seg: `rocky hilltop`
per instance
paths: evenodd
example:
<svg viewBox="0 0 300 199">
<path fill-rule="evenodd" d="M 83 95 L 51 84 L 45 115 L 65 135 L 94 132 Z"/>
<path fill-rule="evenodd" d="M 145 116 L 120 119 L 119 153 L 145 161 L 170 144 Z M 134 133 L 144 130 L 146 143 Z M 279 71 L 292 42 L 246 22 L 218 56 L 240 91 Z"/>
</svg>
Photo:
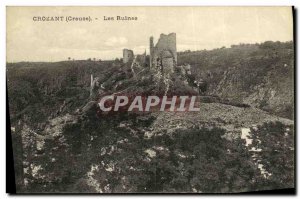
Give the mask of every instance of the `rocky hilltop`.
<svg viewBox="0 0 300 199">
<path fill-rule="evenodd" d="M 102 62 L 90 61 L 70 61 L 54 63 L 16 63 L 7 65 L 7 79 L 11 126 L 14 148 L 17 143 L 22 143 L 22 150 L 14 156 L 19 169 L 17 179 L 19 192 L 97 192 L 101 193 L 122 192 L 235 192 L 266 189 L 277 187 L 293 187 L 293 178 L 288 175 L 276 176 L 276 168 L 266 166 L 273 161 L 262 162 L 259 155 L 253 156 L 252 148 L 264 148 L 257 145 L 253 136 L 253 145 L 247 146 L 242 138 L 242 129 L 246 128 L 252 131 L 273 131 L 283 135 L 291 135 L 287 138 L 293 140 L 293 67 L 293 50 L 289 43 L 265 43 L 258 45 L 242 45 L 208 51 L 178 53 L 178 62 L 191 64 L 192 74 L 186 74 L 176 69 L 174 74 L 166 78 L 146 67 L 125 64 L 120 60 Z M 108 115 L 97 114 L 97 101 L 103 94 L 158 95 L 199 95 L 198 90 L 193 83 L 196 79 L 204 79 L 208 84 L 207 92 L 200 95 L 200 112 L 170 112 L 130 113 L 124 112 Z M 278 157 L 290 157 L 293 152 L 293 142 L 285 142 L 285 146 L 289 145 L 288 150 L 282 150 Z M 281 170 L 290 172 L 293 167 L 293 156 Z M 94 88 L 90 88 L 90 74 L 95 77 Z M 259 165 L 263 165 L 264 172 Z M 267 178 L 266 173 L 272 176 Z"/>
</svg>

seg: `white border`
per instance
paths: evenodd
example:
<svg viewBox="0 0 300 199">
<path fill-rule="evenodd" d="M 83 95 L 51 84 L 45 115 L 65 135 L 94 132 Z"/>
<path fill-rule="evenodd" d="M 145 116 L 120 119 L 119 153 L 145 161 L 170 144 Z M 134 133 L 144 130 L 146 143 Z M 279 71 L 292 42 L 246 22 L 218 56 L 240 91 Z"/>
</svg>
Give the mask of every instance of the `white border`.
<svg viewBox="0 0 300 199">
<path fill-rule="evenodd" d="M 5 163 L 6 153 L 6 141 L 5 137 L 6 129 L 6 114 L 6 101 L 6 93 L 5 95 L 6 87 L 6 53 L 6 44 L 5 40 L 6 30 L 6 6 L 102 6 L 154 6 L 289 6 L 294 5 L 299 12 L 300 6 L 299 7 L 300 1 L 292 0 L 268 0 L 264 1 L 260 0 L 208 0 L 205 1 L 189 0 L 180 1 L 176 0 L 141 0 L 137 1 L 131 0 L 108 0 L 104 1 L 94 0 L 54 0 L 50 1 L 32 0 L 23 1 L 21 0 L 1 0 L 0 3 L 0 41 L 1 45 L 0 50 L 0 58 L 1 62 L 0 73 L 0 113 L 3 114 L 0 121 L 0 128 L 2 129 L 0 141 L 1 164 L 0 165 L 0 198 L 13 198 L 17 196 L 10 196 L 6 194 L 6 167 Z M 23 196 L 27 198 L 35 198 L 50 197 L 52 196 Z M 299 101 L 299 86 L 297 83 L 297 104 Z M 254 196 L 236 196 L 239 197 L 251 197 L 262 198 L 266 196 Z M 172 198 L 176 196 L 154 196 L 161 198 Z M 56 198 L 75 197 L 73 196 L 57 196 Z M 77 195 L 81 198 L 87 198 L 91 196 L 88 196 Z M 296 20 L 296 27 L 299 27 L 299 20 Z M 108 198 L 113 196 L 101 196 L 101 198 Z M 299 56 L 299 50 L 297 47 L 297 59 Z M 299 160 L 299 151 L 297 151 L 297 160 Z M 297 135 L 297 142 L 299 145 L 299 135 Z M 138 197 L 136 196 L 121 196 L 124 197 Z M 187 197 L 200 197 L 198 196 L 184 196 Z M 297 77 L 299 74 L 299 68 L 297 71 Z M 300 183 L 296 183 L 298 189 Z M 299 163 L 297 170 L 299 174 Z M 211 198 L 215 198 L 218 196 L 211 196 Z M 146 197 L 155 197 L 149 195 Z M 227 195 L 227 197 L 232 197 L 231 195 Z M 297 119 L 297 127 L 299 124 Z M 118 195 L 113 197 L 119 197 Z"/>
</svg>

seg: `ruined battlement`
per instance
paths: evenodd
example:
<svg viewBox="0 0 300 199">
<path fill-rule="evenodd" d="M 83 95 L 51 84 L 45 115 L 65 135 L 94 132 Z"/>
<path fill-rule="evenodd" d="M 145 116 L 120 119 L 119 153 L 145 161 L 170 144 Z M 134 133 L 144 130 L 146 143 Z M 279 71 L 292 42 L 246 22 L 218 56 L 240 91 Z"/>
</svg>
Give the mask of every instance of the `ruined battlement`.
<svg viewBox="0 0 300 199">
<path fill-rule="evenodd" d="M 154 68 L 159 69 L 164 73 L 170 73 L 174 71 L 174 66 L 178 65 L 177 64 L 177 60 L 176 39 L 176 33 L 171 33 L 167 35 L 165 34 L 161 34 L 156 45 L 154 47 L 153 38 L 154 37 L 150 37 L 150 67 Z"/>
<path fill-rule="evenodd" d="M 134 54 L 132 50 L 127 49 L 123 49 L 123 63 L 125 63 L 132 62 L 134 58 Z"/>
</svg>

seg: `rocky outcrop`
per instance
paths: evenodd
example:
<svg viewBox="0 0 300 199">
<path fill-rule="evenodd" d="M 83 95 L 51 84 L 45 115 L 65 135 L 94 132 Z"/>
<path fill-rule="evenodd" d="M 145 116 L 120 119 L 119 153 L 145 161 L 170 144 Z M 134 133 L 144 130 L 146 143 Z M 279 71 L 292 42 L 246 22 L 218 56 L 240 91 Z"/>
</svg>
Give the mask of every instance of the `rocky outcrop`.
<svg viewBox="0 0 300 199">
<path fill-rule="evenodd" d="M 178 63 L 181 64 L 187 63 L 191 65 L 192 74 L 196 81 L 203 80 L 207 82 L 208 88 L 206 94 L 211 95 L 216 95 L 224 99 L 227 99 L 232 102 L 244 103 L 267 111 L 273 114 L 288 118 L 293 119 L 294 101 L 294 59 L 293 42 L 269 42 L 271 41 L 260 44 L 245 44 L 235 45 L 230 48 L 221 48 L 208 51 L 206 50 L 191 52 L 190 51 L 178 53 Z"/>
<path fill-rule="evenodd" d="M 268 71 L 264 71 L 260 70 L 256 71 L 253 68 L 252 71 L 248 73 L 242 72 L 240 68 L 235 68 L 237 67 L 230 68 L 224 72 L 223 77 L 216 87 L 210 89 L 210 94 L 217 95 L 223 98 L 242 103 L 268 111 L 268 112 L 277 114 L 280 116 L 286 117 L 291 119 L 293 118 L 294 90 L 294 83 L 293 76 L 292 72 L 293 68 L 292 66 L 286 66 L 282 65 L 277 68 L 272 68 Z"/>
</svg>

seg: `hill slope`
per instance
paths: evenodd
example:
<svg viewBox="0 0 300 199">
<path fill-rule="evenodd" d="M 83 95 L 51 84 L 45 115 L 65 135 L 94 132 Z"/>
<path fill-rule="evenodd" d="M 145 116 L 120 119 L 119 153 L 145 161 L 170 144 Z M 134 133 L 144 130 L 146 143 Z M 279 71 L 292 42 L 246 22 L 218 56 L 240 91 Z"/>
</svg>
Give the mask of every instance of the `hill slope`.
<svg viewBox="0 0 300 199">
<path fill-rule="evenodd" d="M 217 95 L 223 98 L 227 98 L 233 101 L 242 102 L 284 117 L 293 119 L 294 101 L 294 59 L 293 42 L 288 42 L 284 43 L 278 42 L 265 42 L 261 44 L 248 44 L 234 45 L 230 48 L 222 48 L 209 51 L 186 52 L 178 53 L 178 64 L 188 63 L 191 64 L 193 72 L 197 79 L 203 79 L 208 82 L 208 94 Z"/>
<path fill-rule="evenodd" d="M 276 142 L 283 142 L 285 149 L 280 151 L 282 156 L 293 153 L 293 146 L 288 146 L 286 141 L 279 139 L 278 135 L 285 135 L 287 130 L 293 129 L 293 120 L 286 119 L 291 117 L 293 97 L 293 52 L 289 44 L 271 43 L 271 45 L 248 45 L 210 51 L 179 53 L 179 62 L 190 63 L 196 78 L 204 78 L 209 84 L 208 96 L 200 96 L 200 112 L 160 112 L 138 113 L 119 112 L 115 114 L 96 115 L 97 101 L 103 94 L 152 95 L 170 94 L 185 95 L 198 95 L 194 88 L 186 82 L 190 77 L 178 73 L 162 79 L 157 72 L 146 68 L 134 67 L 115 61 L 108 62 L 76 61 L 49 63 L 24 63 L 8 64 L 7 73 L 9 102 L 14 143 L 22 143 L 22 148 L 15 154 L 16 163 L 20 169 L 17 183 L 19 192 L 97 192 L 101 193 L 134 192 L 236 192 L 289 187 L 293 187 L 293 157 L 282 164 L 289 178 L 274 173 L 276 183 L 264 177 L 258 164 L 240 136 L 243 128 L 249 129 L 266 123 L 277 130 L 280 134 L 274 134 Z M 90 74 L 99 79 L 99 84 L 90 96 Z M 276 44 L 275 51 L 271 48 Z M 252 105 L 247 107 L 244 103 Z"/>
</svg>

